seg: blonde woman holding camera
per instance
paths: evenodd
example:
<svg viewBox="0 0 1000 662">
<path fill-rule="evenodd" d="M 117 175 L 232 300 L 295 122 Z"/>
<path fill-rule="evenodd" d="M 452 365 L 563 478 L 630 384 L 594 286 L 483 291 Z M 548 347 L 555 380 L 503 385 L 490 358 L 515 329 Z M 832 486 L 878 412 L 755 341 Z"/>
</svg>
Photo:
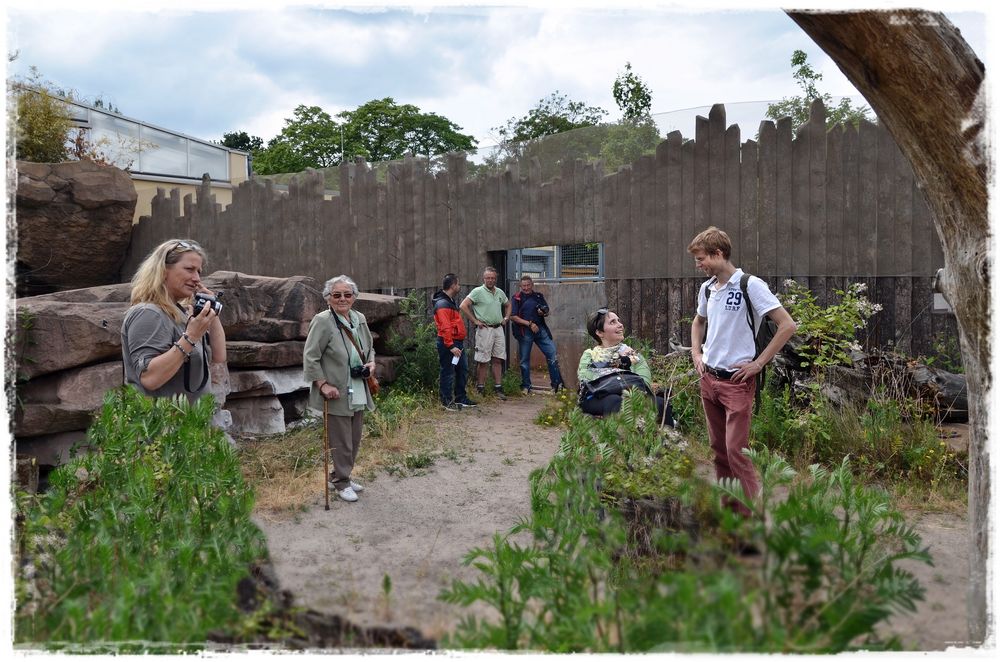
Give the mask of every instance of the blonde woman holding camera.
<svg viewBox="0 0 1000 662">
<path fill-rule="evenodd" d="M 226 362 L 225 333 L 218 315 L 221 305 L 204 285 L 201 278 L 206 259 L 205 251 L 195 241 L 174 239 L 162 243 L 145 258 L 132 278 L 131 305 L 125 316 L 121 332 L 122 350 L 126 384 L 133 384 L 140 392 L 153 397 L 164 397 L 182 394 L 193 402 L 210 390 L 209 364 Z M 196 294 L 207 295 L 207 300 L 195 302 Z"/>
</svg>

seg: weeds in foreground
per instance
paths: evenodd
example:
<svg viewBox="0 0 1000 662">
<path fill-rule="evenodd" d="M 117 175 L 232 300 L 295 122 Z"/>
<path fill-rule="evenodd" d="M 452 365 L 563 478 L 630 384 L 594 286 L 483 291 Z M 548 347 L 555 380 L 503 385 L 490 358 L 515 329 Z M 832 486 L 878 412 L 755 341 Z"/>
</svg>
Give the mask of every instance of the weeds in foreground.
<svg viewBox="0 0 1000 662">
<path fill-rule="evenodd" d="M 918 536 L 903 522 L 884 492 L 857 484 L 846 462 L 831 470 L 815 467 L 802 479 L 781 457 L 762 449 L 751 454 L 762 476 L 763 496 L 751 505 L 760 516 L 749 526 L 717 510 L 713 520 L 720 522 L 723 536 L 754 540 L 765 548 L 761 564 L 733 563 L 731 557 L 718 554 L 720 542 L 708 525 L 693 533 L 681 527 L 665 525 L 654 538 L 661 550 L 693 561 L 669 569 L 628 553 L 629 528 L 618 508 L 637 496 L 634 485 L 619 481 L 609 490 L 609 476 L 616 468 L 641 467 L 669 456 L 677 468 L 659 496 L 691 509 L 699 502 L 700 482 L 683 469 L 683 452 L 657 441 L 653 414 L 644 396 L 626 400 L 622 413 L 599 421 L 574 413 L 560 450 L 548 467 L 531 474 L 532 512 L 507 535 L 497 534 L 490 546 L 470 550 L 464 562 L 480 570 L 475 582 L 456 581 L 439 597 L 462 606 L 484 601 L 496 609 L 500 618 L 490 621 L 467 616 L 448 645 L 461 647 L 558 652 L 827 652 L 898 647 L 899 641 L 878 639 L 874 628 L 892 614 L 914 610 L 924 591 L 909 572 L 897 567 L 902 560 L 931 561 Z M 740 486 L 726 483 L 716 487 L 715 500 L 722 494 L 743 500 Z M 531 543 L 519 545 L 512 537 L 530 531 Z"/>
<path fill-rule="evenodd" d="M 264 538 L 249 519 L 254 497 L 242 476 L 237 458 L 222 432 L 210 426 L 213 404 L 211 396 L 190 405 L 186 399 L 148 399 L 129 386 L 108 392 L 102 410 L 88 432 L 88 444 L 96 450 L 52 471 L 49 491 L 38 495 L 20 494 L 17 501 L 19 519 L 16 591 L 15 640 L 21 644 L 37 644 L 56 650 L 75 643 L 74 652 L 124 652 L 198 649 L 210 630 L 229 627 L 243 618 L 236 606 L 236 584 L 249 573 L 250 564 L 268 558 Z"/>
<path fill-rule="evenodd" d="M 242 440 L 239 445 L 241 465 L 247 482 L 253 485 L 257 498 L 256 510 L 266 517 L 278 518 L 297 513 L 323 494 L 323 424 L 318 417 L 284 434 Z M 380 392 L 375 400 L 377 410 L 365 413 L 365 431 L 355 470 L 356 475 L 370 481 L 380 471 L 403 466 L 407 454 L 418 455 L 436 446 L 433 427 L 438 405 L 436 396 L 429 392 L 412 393 L 392 386 Z"/>
</svg>

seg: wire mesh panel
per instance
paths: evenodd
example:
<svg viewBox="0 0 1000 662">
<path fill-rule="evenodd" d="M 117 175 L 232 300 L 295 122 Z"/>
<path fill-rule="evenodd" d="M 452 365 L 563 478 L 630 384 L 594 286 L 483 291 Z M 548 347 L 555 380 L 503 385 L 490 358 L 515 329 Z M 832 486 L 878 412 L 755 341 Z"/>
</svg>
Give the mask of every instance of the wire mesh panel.
<svg viewBox="0 0 1000 662">
<path fill-rule="evenodd" d="M 567 280 L 604 280 L 603 243 L 589 243 L 558 246 L 545 246 L 510 250 L 508 267 L 515 281 L 525 274 L 537 281 L 557 282 Z"/>
</svg>

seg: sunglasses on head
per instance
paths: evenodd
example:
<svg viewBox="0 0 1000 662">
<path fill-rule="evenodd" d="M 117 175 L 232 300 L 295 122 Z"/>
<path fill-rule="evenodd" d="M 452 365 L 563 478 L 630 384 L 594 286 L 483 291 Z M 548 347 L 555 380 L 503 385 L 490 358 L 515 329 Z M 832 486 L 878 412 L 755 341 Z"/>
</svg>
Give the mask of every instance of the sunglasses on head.
<svg viewBox="0 0 1000 662">
<path fill-rule="evenodd" d="M 596 312 L 596 315 L 599 317 L 607 315 L 609 311 L 607 307 L 601 307 L 603 308 L 599 308 Z"/>
<path fill-rule="evenodd" d="M 329 296 L 333 299 L 342 299 L 340 298 L 348 299 L 352 299 L 355 295 L 351 292 L 344 293 L 336 292 L 332 292 Z"/>
<path fill-rule="evenodd" d="M 167 252 L 173 252 L 179 249 L 184 251 L 195 250 L 199 249 L 197 243 L 180 240 L 182 241 L 177 241 L 175 245 Z"/>
</svg>

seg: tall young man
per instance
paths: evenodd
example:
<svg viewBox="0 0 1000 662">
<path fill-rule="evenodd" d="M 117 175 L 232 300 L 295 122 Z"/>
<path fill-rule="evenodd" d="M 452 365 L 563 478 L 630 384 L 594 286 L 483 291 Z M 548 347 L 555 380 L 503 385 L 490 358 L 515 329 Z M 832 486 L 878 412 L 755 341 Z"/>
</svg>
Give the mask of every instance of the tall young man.
<svg viewBox="0 0 1000 662">
<path fill-rule="evenodd" d="M 446 410 L 457 411 L 462 408 L 477 406 L 467 397 L 466 390 L 467 371 L 463 349 L 466 336 L 466 329 L 455 300 L 460 289 L 456 274 L 450 273 L 444 276 L 441 290 L 435 293 L 432 298 L 434 305 L 434 319 L 437 330 L 437 347 L 440 365 L 440 396 L 442 404 Z"/>
<path fill-rule="evenodd" d="M 553 336 L 546 323 L 546 318 L 549 313 L 549 307 L 543 295 L 533 289 L 533 278 L 525 274 L 520 280 L 520 291 L 512 297 L 511 320 L 513 334 L 518 341 L 521 376 L 521 388 L 526 395 L 531 393 L 532 386 L 530 374 L 530 357 L 533 344 L 537 344 L 546 358 L 552 391 L 557 393 L 564 385 L 558 363 L 557 352 Z"/>
<path fill-rule="evenodd" d="M 484 394 L 487 365 L 492 364 L 494 391 L 499 399 L 506 400 L 502 387 L 502 376 L 503 362 L 506 358 L 506 341 L 504 324 L 509 320 L 511 305 L 505 293 L 496 286 L 498 277 L 496 269 L 487 266 L 483 273 L 483 285 L 476 287 L 466 296 L 461 305 L 461 310 L 477 327 L 476 336 L 475 359 L 477 363 L 477 390 L 480 395 Z"/>
<path fill-rule="evenodd" d="M 751 276 L 747 284 L 747 293 L 755 315 L 754 328 L 759 330 L 765 314 L 777 324 L 777 331 L 768 345 L 756 356 L 755 338 L 748 322 L 747 309 L 740 283 L 743 271 L 730 262 L 732 245 L 728 234 L 712 226 L 697 235 L 686 249 L 695 259 L 695 266 L 710 278 L 699 288 L 696 315 L 692 324 L 692 360 L 700 376 L 700 387 L 717 478 L 738 478 L 748 499 L 754 499 L 761 489 L 759 479 L 751 461 L 742 451 L 748 446 L 751 416 L 756 388 L 756 377 L 795 332 L 796 325 L 763 280 Z M 751 512 L 741 503 L 729 503 L 730 508 L 748 517 Z"/>
</svg>

